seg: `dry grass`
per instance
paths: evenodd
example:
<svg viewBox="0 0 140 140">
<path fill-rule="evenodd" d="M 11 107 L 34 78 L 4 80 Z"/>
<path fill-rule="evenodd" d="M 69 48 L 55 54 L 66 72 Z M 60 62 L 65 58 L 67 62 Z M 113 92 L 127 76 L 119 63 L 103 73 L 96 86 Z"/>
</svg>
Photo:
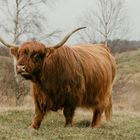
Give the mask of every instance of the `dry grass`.
<svg viewBox="0 0 140 140">
<path fill-rule="evenodd" d="M 63 140 L 61 139 L 68 140 L 91 140 L 95 139 L 104 140 L 131 140 L 139 140 L 140 136 L 140 114 L 136 113 L 126 112 L 115 112 L 113 115 L 112 120 L 109 125 L 106 123 L 104 119 L 103 118 L 103 123 L 102 128 L 98 129 L 94 129 L 87 127 L 88 121 L 89 119 L 90 121 L 91 116 L 90 112 L 82 111 L 78 111 L 75 117 L 75 126 L 72 128 L 64 128 L 64 118 L 61 113 L 49 113 L 47 118 L 48 122 L 44 121 L 43 122 L 40 129 L 38 130 L 28 130 L 27 127 L 30 123 L 33 116 L 33 112 L 34 111 L 21 108 L 20 109 L 16 108 L 17 109 L 7 110 L 0 112 L 0 140 L 53 140 Z"/>
<path fill-rule="evenodd" d="M 113 99 L 114 103 L 113 103 L 116 108 L 120 109 L 136 111 L 140 111 L 140 93 L 139 95 L 140 87 L 140 50 L 135 51 L 127 52 L 120 54 L 119 53 L 116 57 L 117 65 L 117 73 L 116 80 L 113 91 Z"/>
</svg>

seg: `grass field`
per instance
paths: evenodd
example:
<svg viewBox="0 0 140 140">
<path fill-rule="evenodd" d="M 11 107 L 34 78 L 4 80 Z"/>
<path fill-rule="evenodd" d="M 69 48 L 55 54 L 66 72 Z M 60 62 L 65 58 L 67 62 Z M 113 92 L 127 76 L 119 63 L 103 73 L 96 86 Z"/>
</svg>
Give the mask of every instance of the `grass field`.
<svg viewBox="0 0 140 140">
<path fill-rule="evenodd" d="M 76 113 L 75 118 L 75 126 L 72 128 L 64 128 L 64 118 L 62 114 L 63 113 L 52 113 L 50 112 L 47 117 L 47 123 L 46 120 L 43 121 L 40 129 L 38 130 L 30 130 L 27 128 L 30 123 L 33 116 L 33 110 L 26 110 L 12 109 L 14 110 L 10 110 L 2 111 L 0 113 L 0 140 L 95 140 L 140 140 L 140 114 L 136 113 L 124 112 L 115 112 L 112 117 L 112 121 L 108 124 L 106 122 L 103 116 L 103 123 L 102 128 L 98 129 L 93 129 L 89 127 L 88 126 L 88 121 L 92 119 L 90 118 L 92 117 L 90 112 L 85 112 Z"/>
</svg>

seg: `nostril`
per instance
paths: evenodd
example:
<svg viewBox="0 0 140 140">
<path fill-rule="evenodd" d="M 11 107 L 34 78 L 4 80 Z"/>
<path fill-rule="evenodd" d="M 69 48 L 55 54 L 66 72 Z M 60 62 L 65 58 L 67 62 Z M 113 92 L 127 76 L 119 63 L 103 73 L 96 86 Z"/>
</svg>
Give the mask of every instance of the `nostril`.
<svg viewBox="0 0 140 140">
<path fill-rule="evenodd" d="M 25 71 L 25 66 L 23 65 L 17 65 L 17 72 L 20 72 L 18 73 Z"/>
<path fill-rule="evenodd" d="M 25 70 L 25 66 L 22 66 L 22 69 Z"/>
</svg>

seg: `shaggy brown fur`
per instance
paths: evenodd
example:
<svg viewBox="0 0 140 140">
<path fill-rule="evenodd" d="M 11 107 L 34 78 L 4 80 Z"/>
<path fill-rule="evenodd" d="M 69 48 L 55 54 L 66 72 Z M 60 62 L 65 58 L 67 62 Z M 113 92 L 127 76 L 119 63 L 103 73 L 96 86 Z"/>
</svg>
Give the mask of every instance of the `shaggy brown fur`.
<svg viewBox="0 0 140 140">
<path fill-rule="evenodd" d="M 31 41 L 23 44 L 18 48 L 15 47 L 11 48 L 11 54 L 17 58 L 17 72 L 27 79 L 31 81 L 35 105 L 35 117 L 32 122 L 31 127 L 38 129 L 44 116 L 49 110 L 57 111 L 58 109 L 62 109 L 66 120 L 65 126 L 72 126 L 72 122 L 74 114 L 76 107 L 84 107 L 93 109 L 93 119 L 91 125 L 93 127 L 101 127 L 101 117 L 103 112 L 105 111 L 106 119 L 110 121 L 110 117 L 112 108 L 112 101 L 111 96 L 112 86 L 113 80 L 115 76 L 115 61 L 113 57 L 105 46 L 100 44 L 96 45 L 78 45 L 70 47 L 62 46 L 56 49 L 52 48 L 46 48 L 45 45 L 35 41 Z M 25 66 L 20 68 L 19 66 Z"/>
</svg>

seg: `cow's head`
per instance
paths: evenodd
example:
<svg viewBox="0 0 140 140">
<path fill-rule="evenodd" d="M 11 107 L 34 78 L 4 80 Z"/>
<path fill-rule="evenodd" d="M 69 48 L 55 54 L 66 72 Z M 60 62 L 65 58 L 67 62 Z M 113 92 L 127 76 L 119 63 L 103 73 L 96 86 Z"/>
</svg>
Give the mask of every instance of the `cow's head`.
<svg viewBox="0 0 140 140">
<path fill-rule="evenodd" d="M 11 54 L 15 57 L 17 61 L 16 68 L 17 73 L 21 75 L 22 76 L 27 79 L 31 79 L 35 76 L 37 76 L 39 75 L 42 68 L 43 60 L 46 55 L 50 52 L 49 50 L 51 49 L 47 48 L 46 47 L 46 46 L 39 42 L 35 41 L 29 41 L 27 42 L 26 42 L 22 44 L 18 47 L 11 47 L 10 50 Z"/>
<path fill-rule="evenodd" d="M 70 33 L 64 37 L 64 39 L 57 44 L 53 46 L 49 46 L 49 47 L 39 42 L 35 41 L 29 41 L 22 44 L 18 46 L 7 44 L 4 40 L 0 38 L 0 42 L 7 46 L 8 47 L 10 47 L 10 53 L 16 58 L 17 62 L 16 67 L 17 73 L 24 77 L 25 79 L 29 79 L 31 80 L 35 77 L 39 75 L 41 71 L 44 59 L 44 58 L 49 57 L 49 55 L 55 51 L 55 50 L 63 45 L 73 33 L 81 29 L 86 28 L 84 27 L 80 27 L 82 28 L 78 28 Z"/>
</svg>

